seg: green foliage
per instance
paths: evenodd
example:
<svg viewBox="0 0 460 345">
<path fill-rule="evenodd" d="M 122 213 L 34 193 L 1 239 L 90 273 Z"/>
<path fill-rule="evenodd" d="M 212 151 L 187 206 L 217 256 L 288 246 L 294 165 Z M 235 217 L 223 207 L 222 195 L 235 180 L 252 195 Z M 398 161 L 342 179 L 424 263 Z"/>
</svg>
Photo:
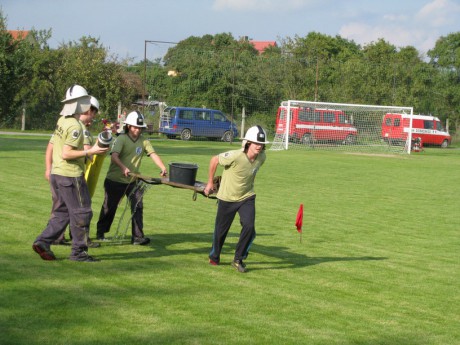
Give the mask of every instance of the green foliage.
<svg viewBox="0 0 460 345">
<path fill-rule="evenodd" d="M 173 71 L 178 74 L 170 78 L 170 93 L 167 98 L 169 104 L 216 108 L 228 113 L 232 112 L 236 109 L 241 109 L 245 102 L 239 104 L 238 95 L 246 91 L 237 89 L 251 86 L 243 80 L 249 78 L 247 72 L 253 64 L 252 58 L 256 55 L 255 49 L 247 42 L 241 42 L 234 40 L 230 34 L 218 34 L 214 36 L 206 35 L 201 38 L 191 37 L 181 42 L 176 46 L 169 49 L 164 59 L 164 71 Z"/>
<path fill-rule="evenodd" d="M 14 100 L 21 87 L 20 80 L 25 77 L 25 60 L 26 56 L 21 51 L 21 47 L 23 44 L 19 41 L 14 41 L 12 37 L 6 28 L 6 21 L 0 7 L 0 123 L 10 120 L 8 115 L 15 105 Z"/>
<path fill-rule="evenodd" d="M 27 129 L 41 128 L 51 130 L 54 126 L 62 106 L 61 101 L 64 97 L 67 88 L 74 84 L 79 84 L 83 86 L 101 102 L 101 114 L 112 119 L 116 118 L 119 102 L 129 106 L 142 92 L 141 84 L 139 76 L 128 71 L 115 58 L 109 57 L 107 49 L 96 38 L 83 36 L 78 42 L 63 43 L 55 50 L 49 48 L 48 41 L 51 37 L 51 30 L 31 31 L 26 39 L 21 39 L 14 41 L 6 29 L 6 20 L 0 11 L 0 127 L 9 127 L 20 126 L 20 115 L 25 109 Z"/>
<path fill-rule="evenodd" d="M 315 64 L 318 59 L 324 61 L 334 59 L 340 61 L 345 61 L 350 57 L 355 56 L 360 54 L 360 47 L 352 41 L 344 39 L 339 36 L 333 37 L 323 34 L 315 32 L 310 32 L 304 37 L 295 36 L 294 39 L 287 38 L 284 42 L 283 49 L 298 59 L 303 59 L 307 62 L 313 63 Z"/>
<path fill-rule="evenodd" d="M 438 66 L 456 70 L 458 72 L 460 69 L 460 32 L 452 33 L 444 37 L 439 38 L 436 43 L 434 48 L 429 51 L 427 55 L 430 57 L 430 62 Z"/>
<path fill-rule="evenodd" d="M 131 75 L 124 71 L 123 66 L 113 61 L 107 61 L 108 57 L 107 49 L 100 44 L 98 39 L 90 37 L 82 37 L 79 42 L 71 42 L 61 45 L 59 50 L 63 52 L 60 67 L 57 71 L 57 77 L 59 81 L 59 88 L 64 95 L 69 85 L 78 84 L 85 86 L 89 93 L 93 95 L 101 101 L 102 112 L 108 115 L 115 114 L 118 106 L 118 102 L 122 102 L 122 104 L 129 104 L 134 100 L 137 95 L 141 93 L 139 79 L 133 78 L 129 78 Z"/>
<path fill-rule="evenodd" d="M 429 62 L 425 61 L 415 48 L 410 46 L 398 48 L 382 38 L 363 47 L 339 36 L 334 37 L 312 31 L 304 37 L 281 38 L 277 47 L 271 47 L 260 55 L 246 39 L 235 39 L 231 33 L 208 34 L 201 37 L 192 36 L 170 47 L 164 57 L 133 64 L 129 58 L 119 62 L 117 56 L 110 56 L 107 48 L 103 46 L 98 38 L 84 36 L 77 41 L 64 42 L 56 49 L 50 49 L 47 42 L 51 37 L 51 30 L 31 31 L 32 40 L 13 40 L 6 30 L 6 20 L 0 11 L 0 127 L 19 127 L 21 110 L 26 110 L 28 128 L 52 129 L 61 106 L 61 101 L 67 88 L 75 83 L 82 85 L 101 102 L 101 116 L 115 120 L 120 103 L 123 111 L 134 109 L 133 102 L 140 98 L 166 102 L 170 105 L 205 107 L 219 109 L 238 119 L 244 108 L 249 118 L 255 114 L 265 116 L 270 123 L 281 101 L 291 99 L 343 103 L 413 106 L 416 113 L 431 114 L 451 121 L 451 132 L 460 126 L 460 33 L 453 33 L 439 38 L 434 48 L 428 52 Z"/>
<path fill-rule="evenodd" d="M 274 134 L 275 122 L 276 118 L 271 114 L 273 113 L 265 113 L 267 112 L 262 113 L 254 112 L 256 113 L 252 113 L 248 114 L 247 121 L 246 119 L 245 126 L 246 130 L 251 127 L 255 125 L 259 125 L 263 127 L 267 132 L 267 135 L 271 136 Z M 275 113 L 276 115 L 276 110 Z"/>
<path fill-rule="evenodd" d="M 436 110 L 443 112 L 451 119 L 455 122 L 455 127 L 460 128 L 460 31 L 438 39 L 433 49 L 428 52 L 430 59 L 430 63 L 434 65 L 441 72 L 436 75 L 435 88 L 436 97 L 441 101 L 436 103 Z"/>
<path fill-rule="evenodd" d="M 148 67 L 147 92 L 155 99 L 165 101 L 172 105 L 180 105 L 217 108 L 238 118 L 244 108 L 249 118 L 254 114 L 264 114 L 270 123 L 280 102 L 287 99 L 310 100 L 329 102 L 386 105 L 413 105 L 417 113 L 435 114 L 443 120 L 447 117 L 456 118 L 452 111 L 446 113 L 444 103 L 436 95 L 438 89 L 447 91 L 454 81 L 442 78 L 442 70 L 424 62 L 415 48 L 409 46 L 398 49 L 393 45 L 381 39 L 362 48 L 352 41 L 313 32 L 302 38 L 284 39 L 280 46 L 260 55 L 255 53 L 245 41 L 237 41 L 228 34 L 188 38 L 168 50 L 163 61 Z"/>
</svg>

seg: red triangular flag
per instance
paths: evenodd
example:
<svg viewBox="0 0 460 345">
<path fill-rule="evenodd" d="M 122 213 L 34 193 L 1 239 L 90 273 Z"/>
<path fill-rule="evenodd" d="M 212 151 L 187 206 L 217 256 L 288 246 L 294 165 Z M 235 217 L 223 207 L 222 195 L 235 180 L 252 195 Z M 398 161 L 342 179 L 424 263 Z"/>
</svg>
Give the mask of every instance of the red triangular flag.
<svg viewBox="0 0 460 345">
<path fill-rule="evenodd" d="M 303 204 L 300 204 L 300 206 L 297 215 L 295 224 L 297 228 L 297 230 L 300 234 L 302 232 L 303 214 Z"/>
</svg>

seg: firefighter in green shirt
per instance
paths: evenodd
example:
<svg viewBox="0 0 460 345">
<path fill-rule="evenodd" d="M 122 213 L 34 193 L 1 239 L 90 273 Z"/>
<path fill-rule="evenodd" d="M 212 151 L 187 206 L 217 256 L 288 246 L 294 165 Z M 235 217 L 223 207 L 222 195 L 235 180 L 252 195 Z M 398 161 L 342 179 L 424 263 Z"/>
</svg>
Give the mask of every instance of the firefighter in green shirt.
<svg viewBox="0 0 460 345">
<path fill-rule="evenodd" d="M 89 150 L 95 143 L 93 138 L 87 127 L 91 126 L 92 122 L 97 114 L 99 110 L 99 102 L 94 96 L 90 96 L 90 109 L 87 111 L 81 114 L 79 119 L 81 123 L 83 132 L 84 140 L 84 149 Z M 48 144 L 45 155 L 45 178 L 50 182 L 50 177 L 53 160 L 53 152 L 54 134 L 53 134 Z M 58 245 L 64 245 L 71 244 L 65 238 L 65 231 L 63 231 L 59 238 L 51 244 Z M 88 233 L 87 241 L 88 247 L 95 248 L 100 247 L 100 244 L 96 242 L 92 242 Z M 92 159 L 92 157 L 87 157 L 85 160 L 85 171 L 88 167 L 89 163 Z M 68 223 L 64 226 L 67 227 Z"/>
<path fill-rule="evenodd" d="M 65 230 L 65 226 L 70 223 L 70 229 L 72 236 L 72 243 L 70 259 L 76 261 L 92 262 L 97 260 L 88 254 L 87 235 L 92 217 L 91 200 L 86 182 L 84 178 L 85 164 L 85 159 L 91 155 L 106 153 L 108 149 L 94 145 L 88 149 L 84 149 L 84 130 L 80 121 L 80 115 L 90 109 L 90 97 L 85 89 L 77 84 L 67 90 L 66 99 L 62 101 L 64 105 L 53 136 L 52 167 L 49 179 L 53 202 L 51 214 L 47 226 L 34 242 L 32 248 L 45 260 L 56 260 L 55 254 L 50 250 L 50 245 L 59 238 Z"/>
<path fill-rule="evenodd" d="M 152 160 L 160 169 L 160 176 L 166 176 L 167 171 L 160 157 L 155 152 L 149 140 L 142 135 L 142 129 L 147 127 L 144 121 L 144 116 L 135 110 L 127 115 L 124 125 L 123 132 L 118 136 L 113 144 L 111 151 L 111 161 L 104 184 L 105 196 L 97 226 L 97 240 L 105 240 L 105 234 L 109 232 L 114 219 L 118 205 L 122 197 L 125 195 L 129 198 L 132 215 L 132 234 L 131 243 L 137 245 L 145 245 L 149 243 L 150 239 L 144 236 L 143 227 L 143 198 L 142 191 L 136 188 L 136 181 L 128 175 L 131 173 L 139 173 L 140 164 L 144 155 L 149 156 Z"/>
<path fill-rule="evenodd" d="M 224 167 L 220 187 L 217 194 L 218 204 L 212 247 L 209 257 L 210 265 L 218 265 L 220 261 L 220 254 L 228 232 L 237 213 L 239 214 L 242 228 L 236 248 L 232 266 L 242 273 L 246 272 L 246 266 L 243 260 L 247 258 L 250 247 L 256 235 L 255 228 L 255 201 L 254 180 L 259 169 L 264 163 L 266 158 L 265 151 L 265 145 L 269 143 L 266 139 L 266 134 L 262 127 L 254 126 L 249 128 L 242 143 L 242 149 L 225 152 L 211 158 L 208 176 L 208 182 L 204 192 L 207 196 L 212 192 L 214 176 L 219 165 Z"/>
</svg>

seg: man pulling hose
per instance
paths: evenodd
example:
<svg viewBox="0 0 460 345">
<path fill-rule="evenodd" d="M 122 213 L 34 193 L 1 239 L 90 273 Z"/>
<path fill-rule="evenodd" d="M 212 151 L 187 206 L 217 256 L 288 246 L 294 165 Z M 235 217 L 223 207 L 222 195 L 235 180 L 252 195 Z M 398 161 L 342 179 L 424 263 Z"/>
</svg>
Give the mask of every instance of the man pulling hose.
<svg viewBox="0 0 460 345">
<path fill-rule="evenodd" d="M 217 194 L 218 204 L 212 247 L 209 257 L 210 265 L 218 265 L 220 261 L 220 254 L 228 232 L 237 212 L 240 217 L 242 228 L 236 248 L 232 266 L 242 273 L 246 272 L 246 266 L 243 262 L 248 256 L 249 249 L 256 235 L 255 228 L 255 201 L 254 180 L 259 169 L 264 163 L 266 158 L 265 151 L 265 145 L 269 143 L 266 138 L 266 132 L 260 125 L 249 128 L 242 142 L 242 149 L 222 153 L 211 158 L 209 167 L 208 182 L 204 191 L 205 195 L 209 195 L 214 185 L 214 176 L 219 165 L 224 167 L 219 190 Z"/>
</svg>

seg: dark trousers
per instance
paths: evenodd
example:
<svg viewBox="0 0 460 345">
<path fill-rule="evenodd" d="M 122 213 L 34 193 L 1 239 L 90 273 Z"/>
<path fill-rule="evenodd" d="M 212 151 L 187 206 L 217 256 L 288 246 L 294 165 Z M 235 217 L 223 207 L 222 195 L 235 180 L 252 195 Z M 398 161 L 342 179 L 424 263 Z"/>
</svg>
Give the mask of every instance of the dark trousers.
<svg viewBox="0 0 460 345">
<path fill-rule="evenodd" d="M 119 204 L 124 195 L 129 199 L 132 217 L 132 237 L 137 237 L 141 238 L 144 237 L 143 228 L 143 191 L 139 189 L 136 183 L 126 184 L 112 181 L 106 178 L 104 182 L 105 196 L 97 225 L 97 238 L 103 238 L 105 233 L 109 232 L 112 224 Z"/>
<path fill-rule="evenodd" d="M 52 208 L 51 215 L 46 228 L 43 231 L 36 239 L 49 245 L 58 238 L 65 231 L 67 224 L 70 224 L 70 230 L 72 237 L 72 251 L 71 256 L 77 256 L 82 252 L 87 250 L 87 235 L 92 217 L 91 200 L 88 188 L 83 175 L 79 177 L 68 177 L 52 174 L 50 176 L 50 185 L 52 196 Z"/>
<path fill-rule="evenodd" d="M 255 226 L 255 195 L 240 202 L 228 202 L 220 200 L 218 202 L 218 207 L 213 238 L 213 243 L 209 258 L 216 262 L 220 262 L 220 257 L 221 251 L 229 230 L 235 217 L 236 213 L 239 213 L 240 221 L 242 227 L 237 245 L 236 246 L 234 260 L 243 260 L 247 258 L 250 247 L 256 235 Z"/>
</svg>

